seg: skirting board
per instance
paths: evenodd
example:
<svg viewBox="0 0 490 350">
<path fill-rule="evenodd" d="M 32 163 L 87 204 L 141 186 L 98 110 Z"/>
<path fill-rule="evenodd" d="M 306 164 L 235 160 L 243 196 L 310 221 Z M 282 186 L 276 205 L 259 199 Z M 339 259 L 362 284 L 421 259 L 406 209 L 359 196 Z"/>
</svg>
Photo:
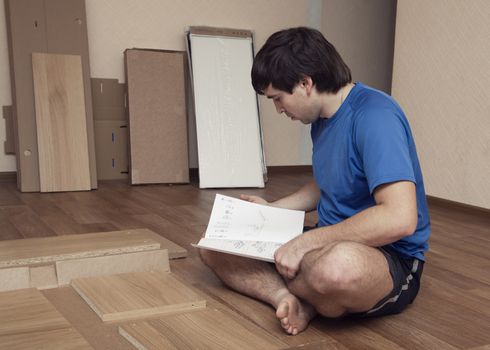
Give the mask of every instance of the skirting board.
<svg viewBox="0 0 490 350">
<path fill-rule="evenodd" d="M 102 321 L 125 321 L 148 317 L 152 317 L 204 308 L 207 302 L 200 298 L 193 290 L 176 278 L 171 273 L 164 271 L 151 271 L 96 277 L 73 279 L 71 285 L 94 311 Z"/>
</svg>

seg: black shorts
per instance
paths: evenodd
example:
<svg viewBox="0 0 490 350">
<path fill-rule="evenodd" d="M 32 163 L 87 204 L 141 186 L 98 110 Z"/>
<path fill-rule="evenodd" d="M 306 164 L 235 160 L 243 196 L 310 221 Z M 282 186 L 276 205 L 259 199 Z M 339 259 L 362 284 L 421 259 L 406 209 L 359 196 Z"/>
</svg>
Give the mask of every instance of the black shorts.
<svg viewBox="0 0 490 350">
<path fill-rule="evenodd" d="M 379 249 L 384 255 L 388 263 L 390 272 L 393 282 L 394 287 L 391 292 L 374 306 L 371 310 L 360 313 L 351 313 L 350 316 L 361 317 L 374 317 L 399 313 L 404 310 L 407 306 L 413 302 L 418 293 L 420 287 L 420 283 L 424 262 L 415 258 L 406 258 L 402 257 L 393 249 L 389 247 L 380 247 Z"/>
</svg>

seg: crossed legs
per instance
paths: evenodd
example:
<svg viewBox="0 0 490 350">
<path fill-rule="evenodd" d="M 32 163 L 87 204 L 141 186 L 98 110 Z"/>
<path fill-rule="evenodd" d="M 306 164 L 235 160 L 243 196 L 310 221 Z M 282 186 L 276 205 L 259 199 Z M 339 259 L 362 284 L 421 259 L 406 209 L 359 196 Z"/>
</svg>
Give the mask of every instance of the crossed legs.
<svg viewBox="0 0 490 350">
<path fill-rule="evenodd" d="M 200 249 L 201 260 L 229 287 L 241 293 L 268 303 L 276 309 L 276 315 L 287 333 L 294 335 L 304 330 L 312 318 L 318 313 L 327 317 L 338 317 L 347 313 L 367 311 L 392 290 L 393 285 L 386 259 L 379 250 L 354 242 L 338 242 L 318 250 L 314 250 L 306 254 L 301 263 L 298 275 L 293 280 L 285 280 L 278 273 L 274 265 L 264 262 Z"/>
</svg>

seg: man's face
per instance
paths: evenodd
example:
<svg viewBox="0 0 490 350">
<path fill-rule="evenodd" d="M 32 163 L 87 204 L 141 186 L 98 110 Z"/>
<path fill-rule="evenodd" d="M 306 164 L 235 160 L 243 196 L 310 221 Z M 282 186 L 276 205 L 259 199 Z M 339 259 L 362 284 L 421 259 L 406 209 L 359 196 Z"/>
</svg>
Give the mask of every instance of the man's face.
<svg viewBox="0 0 490 350">
<path fill-rule="evenodd" d="M 313 123 L 319 117 L 320 111 L 316 108 L 306 85 L 300 82 L 294 88 L 291 94 L 287 92 L 273 88 L 271 84 L 264 90 L 264 94 L 267 98 L 272 99 L 278 113 L 285 113 L 292 120 L 298 120 L 305 124 Z"/>
</svg>

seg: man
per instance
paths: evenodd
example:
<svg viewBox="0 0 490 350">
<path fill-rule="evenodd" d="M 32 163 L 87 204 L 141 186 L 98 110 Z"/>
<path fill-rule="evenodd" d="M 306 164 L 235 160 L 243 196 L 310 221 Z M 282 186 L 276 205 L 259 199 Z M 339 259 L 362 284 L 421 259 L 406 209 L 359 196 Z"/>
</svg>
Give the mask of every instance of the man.
<svg viewBox="0 0 490 350">
<path fill-rule="evenodd" d="M 293 120 L 312 125 L 311 132 L 313 151 L 312 161 L 314 178 L 297 192 L 271 203 L 259 197 L 242 195 L 243 200 L 285 208 L 309 211 L 317 209 L 319 221 L 317 226 L 280 247 L 275 254 L 275 265 L 249 259 L 204 250 L 200 251 L 203 262 L 210 267 L 225 284 L 242 293 L 269 303 L 276 309 L 276 315 L 285 331 L 293 335 L 303 331 L 316 313 L 330 318 L 348 315 L 361 317 L 386 315 L 400 312 L 413 301 L 418 292 L 430 227 L 422 177 L 413 139 L 408 123 L 401 109 L 390 96 L 359 83 L 353 84 L 350 71 L 335 49 L 318 31 L 307 28 L 293 28 L 274 33 L 257 54 L 252 69 L 252 82 L 255 90 L 273 100 L 278 113 L 284 113 Z"/>
</svg>

